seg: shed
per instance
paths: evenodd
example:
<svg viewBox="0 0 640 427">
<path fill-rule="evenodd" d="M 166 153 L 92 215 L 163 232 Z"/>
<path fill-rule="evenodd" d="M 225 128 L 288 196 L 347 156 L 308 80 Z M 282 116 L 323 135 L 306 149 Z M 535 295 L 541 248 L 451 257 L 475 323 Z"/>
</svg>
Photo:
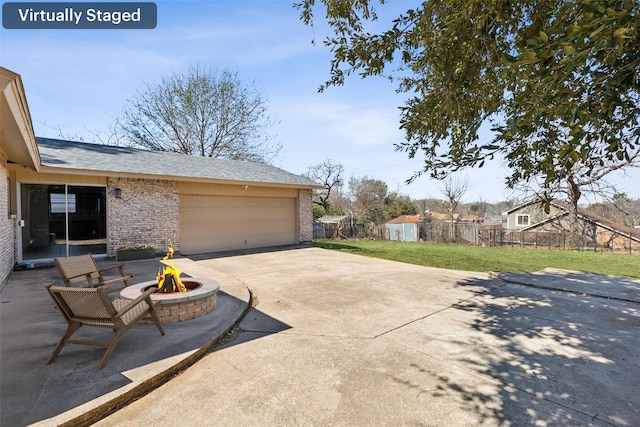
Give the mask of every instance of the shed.
<svg viewBox="0 0 640 427">
<path fill-rule="evenodd" d="M 419 225 L 422 220 L 420 216 L 416 215 L 403 215 L 389 221 L 385 224 L 386 236 L 387 240 L 408 241 L 418 242 L 419 238 Z"/>
<path fill-rule="evenodd" d="M 347 215 L 329 215 L 318 218 L 313 225 L 313 233 L 314 239 L 327 239 L 337 237 L 341 229 L 344 228 L 349 218 Z"/>
</svg>

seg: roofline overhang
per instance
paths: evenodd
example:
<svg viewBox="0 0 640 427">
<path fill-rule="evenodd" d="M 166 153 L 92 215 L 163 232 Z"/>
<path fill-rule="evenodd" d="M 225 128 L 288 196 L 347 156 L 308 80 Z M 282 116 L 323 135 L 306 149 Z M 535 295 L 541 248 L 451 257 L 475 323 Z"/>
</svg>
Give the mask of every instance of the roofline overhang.
<svg viewBox="0 0 640 427">
<path fill-rule="evenodd" d="M 25 166 L 36 171 L 40 171 L 40 157 L 32 124 L 31 117 L 24 88 L 20 75 L 0 66 L 0 88 L 2 92 L 0 99 L 0 150 L 9 162 Z"/>
<path fill-rule="evenodd" d="M 166 180 L 186 182 L 197 182 L 214 184 L 237 185 L 249 185 L 263 187 L 291 188 L 302 189 L 322 189 L 326 187 L 319 185 L 309 185 L 258 181 L 230 179 L 210 178 L 168 175 L 164 174 L 147 174 L 124 172 L 93 170 L 45 166 L 41 166 L 39 172 L 46 173 L 92 176 L 115 178 L 132 178 L 156 180 Z"/>
</svg>

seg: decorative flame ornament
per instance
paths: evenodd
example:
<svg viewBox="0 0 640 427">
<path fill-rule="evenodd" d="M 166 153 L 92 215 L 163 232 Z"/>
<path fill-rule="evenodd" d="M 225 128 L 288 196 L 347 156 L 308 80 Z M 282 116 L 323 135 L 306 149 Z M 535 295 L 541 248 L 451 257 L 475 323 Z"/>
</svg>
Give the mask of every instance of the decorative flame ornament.
<svg viewBox="0 0 640 427">
<path fill-rule="evenodd" d="M 186 288 L 179 277 L 182 271 L 176 268 L 173 261 L 169 261 L 169 265 L 166 265 L 167 260 L 174 255 L 174 250 L 171 242 L 168 251 L 162 261 L 165 265 L 165 267 L 160 267 L 157 277 L 158 285 L 158 292 L 164 293 L 181 292 L 186 292 Z"/>
</svg>

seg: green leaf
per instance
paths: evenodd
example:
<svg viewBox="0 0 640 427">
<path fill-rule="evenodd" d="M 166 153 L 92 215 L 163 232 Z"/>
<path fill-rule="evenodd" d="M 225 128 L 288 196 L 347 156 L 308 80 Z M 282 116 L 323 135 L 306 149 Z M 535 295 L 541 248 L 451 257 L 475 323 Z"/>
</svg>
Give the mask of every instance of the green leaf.
<svg viewBox="0 0 640 427">
<path fill-rule="evenodd" d="M 502 61 L 504 64 L 509 66 L 514 64 L 517 60 L 517 58 L 513 56 L 506 53 L 502 53 Z"/>
<path fill-rule="evenodd" d="M 613 36 L 616 37 L 621 37 L 623 36 L 630 31 L 630 29 L 626 27 L 625 27 L 617 29 L 613 32 Z"/>
<path fill-rule="evenodd" d="M 574 55 L 576 52 L 575 48 L 571 45 L 565 45 L 564 47 L 563 45 L 563 50 L 566 55 Z"/>
<path fill-rule="evenodd" d="M 598 34 L 606 28 L 606 25 L 604 24 L 602 25 L 591 33 L 589 36 L 591 38 L 592 38 Z"/>
<path fill-rule="evenodd" d="M 547 34 L 545 32 L 541 31 L 539 33 L 540 40 L 544 43 L 548 43 L 549 39 Z"/>
</svg>

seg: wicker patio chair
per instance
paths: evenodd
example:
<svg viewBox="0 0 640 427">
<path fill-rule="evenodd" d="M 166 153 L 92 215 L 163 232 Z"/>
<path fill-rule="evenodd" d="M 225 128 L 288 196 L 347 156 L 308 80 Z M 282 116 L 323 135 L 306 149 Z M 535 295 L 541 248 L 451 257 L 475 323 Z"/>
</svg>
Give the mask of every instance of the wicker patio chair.
<svg viewBox="0 0 640 427">
<path fill-rule="evenodd" d="M 134 276 L 124 271 L 125 264 L 115 266 L 103 269 L 99 268 L 91 254 L 87 254 L 65 258 L 55 258 L 54 260 L 57 268 L 66 286 L 70 287 L 83 284 L 90 287 L 95 287 L 99 286 L 104 287 L 109 293 L 118 291 L 125 287 L 130 285 L 129 280 Z M 109 272 L 119 273 L 119 276 L 112 278 L 105 278 L 102 273 Z M 122 283 L 122 286 L 112 287 L 112 284 Z"/>
<path fill-rule="evenodd" d="M 166 334 L 155 311 L 155 305 L 160 301 L 152 302 L 150 294 L 156 291 L 152 287 L 133 300 L 128 300 L 117 298 L 113 300 L 109 299 L 104 288 L 100 287 L 92 288 L 78 288 L 55 286 L 50 284 L 45 287 L 68 324 L 67 330 L 59 341 L 45 364 L 50 364 L 55 360 L 63 347 L 67 343 L 106 347 L 104 355 L 98 366 L 97 370 L 103 369 L 116 346 L 125 333 L 139 321 L 143 319 L 152 320 L 162 335 Z M 109 328 L 114 329 L 114 335 L 110 342 L 71 339 L 72 335 L 82 326 Z"/>
</svg>

